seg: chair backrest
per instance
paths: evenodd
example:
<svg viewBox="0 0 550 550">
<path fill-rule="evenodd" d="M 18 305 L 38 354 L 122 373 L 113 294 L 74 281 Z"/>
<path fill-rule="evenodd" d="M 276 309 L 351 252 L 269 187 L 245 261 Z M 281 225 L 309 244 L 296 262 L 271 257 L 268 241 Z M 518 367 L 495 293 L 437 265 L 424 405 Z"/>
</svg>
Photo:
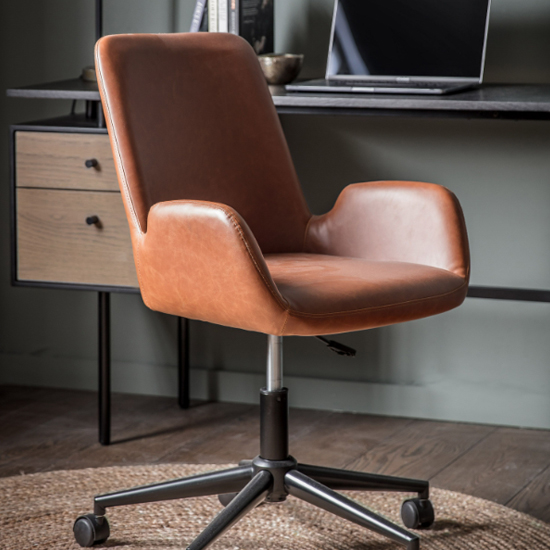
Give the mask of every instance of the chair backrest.
<svg viewBox="0 0 550 550">
<path fill-rule="evenodd" d="M 251 228 L 263 252 L 293 252 L 302 250 L 305 227 L 311 215 L 305 202 L 275 108 L 258 62 L 252 48 L 242 38 L 224 33 L 186 33 L 159 35 L 112 35 L 100 40 L 96 48 L 96 65 L 123 196 L 133 230 L 146 233 L 148 209 L 155 203 L 180 199 L 204 200 L 227 204 L 237 210 Z"/>
</svg>

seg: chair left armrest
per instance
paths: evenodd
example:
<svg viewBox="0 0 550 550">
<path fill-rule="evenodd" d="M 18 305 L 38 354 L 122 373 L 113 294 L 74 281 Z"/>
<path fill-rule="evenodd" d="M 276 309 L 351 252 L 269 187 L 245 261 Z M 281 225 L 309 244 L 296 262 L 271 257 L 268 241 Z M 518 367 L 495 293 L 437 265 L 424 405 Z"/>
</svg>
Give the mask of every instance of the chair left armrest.
<svg viewBox="0 0 550 550">
<path fill-rule="evenodd" d="M 383 181 L 349 185 L 341 193 L 332 210 L 321 216 L 314 216 L 308 226 L 305 241 L 305 252 L 355 257 L 378 261 L 397 261 L 415 263 L 441 268 L 468 279 L 470 268 L 468 239 L 462 210 L 456 197 L 450 190 L 438 185 L 417 182 Z"/>
</svg>

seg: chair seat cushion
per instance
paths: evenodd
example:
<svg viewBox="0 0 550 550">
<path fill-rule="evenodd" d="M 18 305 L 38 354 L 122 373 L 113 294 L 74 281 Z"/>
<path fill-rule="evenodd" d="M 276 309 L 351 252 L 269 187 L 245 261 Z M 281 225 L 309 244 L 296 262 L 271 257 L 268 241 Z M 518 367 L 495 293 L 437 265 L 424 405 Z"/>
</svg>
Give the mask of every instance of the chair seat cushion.
<svg viewBox="0 0 550 550">
<path fill-rule="evenodd" d="M 465 298 L 467 290 L 467 281 L 458 275 L 442 269 L 413 263 L 372 261 L 356 258 L 301 253 L 297 254 L 269 254 L 264 257 L 275 284 L 288 305 L 287 319 L 282 333 L 286 335 L 330 334 L 372 328 L 416 319 L 443 312 L 458 306 Z"/>
</svg>

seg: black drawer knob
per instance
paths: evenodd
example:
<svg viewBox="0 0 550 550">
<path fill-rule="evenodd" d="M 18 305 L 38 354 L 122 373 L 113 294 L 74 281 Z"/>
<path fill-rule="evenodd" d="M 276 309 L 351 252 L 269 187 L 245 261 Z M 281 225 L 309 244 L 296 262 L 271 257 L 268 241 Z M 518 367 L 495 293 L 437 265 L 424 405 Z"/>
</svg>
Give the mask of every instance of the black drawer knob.
<svg viewBox="0 0 550 550">
<path fill-rule="evenodd" d="M 85 162 L 86 169 L 87 168 L 94 168 L 99 166 L 99 163 L 97 159 L 93 158 L 91 159 L 87 159 Z"/>
<path fill-rule="evenodd" d="M 99 224 L 100 221 L 98 216 L 97 215 L 93 215 L 86 218 L 86 223 L 89 225 L 95 225 Z"/>
</svg>

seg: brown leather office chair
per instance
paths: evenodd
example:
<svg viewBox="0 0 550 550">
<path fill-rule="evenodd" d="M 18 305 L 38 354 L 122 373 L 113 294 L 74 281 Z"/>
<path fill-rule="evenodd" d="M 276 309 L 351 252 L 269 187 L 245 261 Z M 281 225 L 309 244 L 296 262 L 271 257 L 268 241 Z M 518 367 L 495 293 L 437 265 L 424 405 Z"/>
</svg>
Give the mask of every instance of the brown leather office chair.
<svg viewBox="0 0 550 550">
<path fill-rule="evenodd" d="M 288 451 L 287 391 L 282 385 L 282 337 L 288 335 L 312 336 L 354 331 L 417 319 L 452 309 L 465 299 L 469 275 L 468 242 L 463 218 L 457 198 L 445 188 L 426 183 L 396 182 L 362 183 L 346 187 L 328 215 L 312 216 L 304 200 L 278 117 L 254 52 L 245 41 L 230 34 L 202 34 L 109 36 L 99 41 L 95 53 L 101 92 L 132 237 L 136 267 L 143 299 L 150 308 L 166 313 L 268 334 L 267 387 L 261 390 L 260 455 L 231 469 L 95 497 L 95 512 L 77 519 L 74 529 L 77 542 L 86 547 L 109 537 L 106 507 L 215 494 L 227 505 L 188 549 L 204 549 L 261 501 L 279 502 L 292 495 L 381 534 L 413 550 L 419 547 L 418 537 L 337 493 L 336 489 L 390 490 L 417 493 L 418 497 L 404 502 L 401 515 L 407 528 L 429 527 L 434 519 L 427 482 L 299 464 Z"/>
</svg>

